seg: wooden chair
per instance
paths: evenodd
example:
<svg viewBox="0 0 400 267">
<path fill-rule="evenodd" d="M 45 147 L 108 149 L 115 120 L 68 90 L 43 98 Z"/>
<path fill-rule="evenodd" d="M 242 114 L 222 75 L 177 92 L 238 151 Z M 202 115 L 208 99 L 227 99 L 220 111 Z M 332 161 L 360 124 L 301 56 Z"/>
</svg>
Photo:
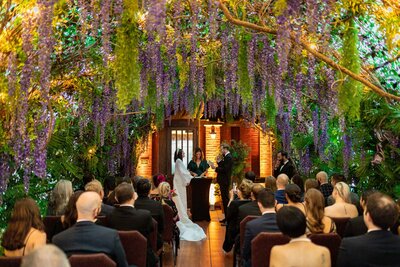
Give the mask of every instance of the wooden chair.
<svg viewBox="0 0 400 267">
<path fill-rule="evenodd" d="M 176 265 L 176 261 L 178 253 L 179 243 L 179 235 L 177 238 L 174 233 L 174 228 L 176 227 L 176 223 L 174 219 L 174 213 L 171 207 L 167 205 L 163 204 L 164 216 L 164 224 L 163 241 L 168 243 L 172 245 L 172 250 L 174 262 L 174 265 Z"/>
<path fill-rule="evenodd" d="M 95 254 L 87 254 L 73 255 L 69 257 L 69 261 L 71 265 L 71 267 L 91 267 L 95 266 L 110 267 L 117 267 L 116 263 L 103 253 L 97 253 Z"/>
<path fill-rule="evenodd" d="M 290 240 L 290 238 L 286 236 L 281 233 L 272 233 L 264 232 L 259 234 L 252 240 L 251 245 L 251 251 L 252 267 L 269 267 L 270 256 L 272 247 L 276 245 L 282 245 L 287 244 Z"/>
<path fill-rule="evenodd" d="M 135 265 L 139 267 L 146 267 L 147 253 L 147 240 L 140 232 L 136 231 L 118 231 L 119 236 L 125 252 L 128 264 L 129 265 Z"/>
<path fill-rule="evenodd" d="M 4 256 L 0 257 L 0 266 L 9 267 L 18 267 L 20 266 L 22 261 L 22 257 L 21 256 L 15 257 L 2 257 Z"/>
<path fill-rule="evenodd" d="M 339 235 L 335 233 L 331 233 L 327 234 L 313 234 L 309 235 L 309 237 L 313 243 L 323 246 L 329 249 L 331 258 L 331 266 L 336 266 L 336 263 L 340 245 L 341 243 L 341 239 Z"/>
<path fill-rule="evenodd" d="M 344 234 L 348 221 L 351 219 L 347 217 L 342 217 L 344 218 L 331 218 L 334 222 L 336 226 L 336 231 L 338 235 L 342 238 L 344 237 Z"/>
<path fill-rule="evenodd" d="M 244 242 L 244 237 L 246 225 L 249 221 L 253 220 L 259 217 L 260 216 L 256 216 L 250 215 L 246 217 L 240 222 L 240 235 L 239 233 L 240 239 L 240 247 L 238 248 L 234 248 L 233 259 L 233 266 L 235 267 L 238 261 L 239 263 L 241 262 L 241 258 Z M 239 252 L 239 255 L 236 253 Z"/>
</svg>

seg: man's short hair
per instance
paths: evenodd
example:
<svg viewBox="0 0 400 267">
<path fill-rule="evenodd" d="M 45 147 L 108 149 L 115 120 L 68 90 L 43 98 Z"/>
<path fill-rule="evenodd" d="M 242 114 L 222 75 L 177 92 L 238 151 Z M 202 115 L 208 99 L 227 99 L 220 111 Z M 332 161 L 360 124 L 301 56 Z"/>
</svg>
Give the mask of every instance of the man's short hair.
<svg viewBox="0 0 400 267">
<path fill-rule="evenodd" d="M 277 184 L 279 184 L 279 185 L 284 187 L 285 186 L 289 183 L 289 178 L 286 174 L 282 173 L 278 175 L 277 180 Z"/>
<path fill-rule="evenodd" d="M 101 183 L 96 179 L 93 180 L 85 185 L 85 191 L 90 191 L 95 192 L 99 194 L 101 194 L 101 193 L 103 189 L 103 187 Z"/>
<path fill-rule="evenodd" d="M 361 199 L 365 204 L 367 203 L 368 199 L 372 194 L 380 192 L 374 189 L 370 189 L 372 190 L 367 190 L 363 191 L 363 193 L 361 195 L 360 201 Z"/>
<path fill-rule="evenodd" d="M 137 192 L 138 196 L 143 197 L 144 197 L 148 196 L 151 189 L 151 184 L 149 180 L 147 179 L 140 179 L 137 183 Z"/>
<path fill-rule="evenodd" d="M 227 145 L 222 145 L 222 148 L 225 149 L 229 151 L 230 147 Z"/>
<path fill-rule="evenodd" d="M 283 157 L 289 158 L 288 157 L 288 153 L 285 151 L 279 151 L 278 154 L 280 153 L 282 156 Z"/>
<path fill-rule="evenodd" d="M 399 216 L 399 210 L 396 204 L 390 196 L 378 192 L 370 195 L 368 198 L 366 205 L 366 211 L 370 216 L 374 224 L 384 230 L 385 230 L 394 225 L 397 220 Z"/>
<path fill-rule="evenodd" d="M 258 193 L 265 188 L 262 185 L 258 184 L 253 184 L 252 188 L 252 192 L 254 199 L 257 199 L 258 197 Z"/>
<path fill-rule="evenodd" d="M 253 182 L 255 182 L 256 176 L 256 175 L 253 171 L 249 171 L 245 173 L 245 178 L 252 181 Z"/>
<path fill-rule="evenodd" d="M 275 204 L 275 196 L 273 192 L 271 190 L 267 189 L 264 189 L 260 191 L 257 196 L 257 202 L 259 202 L 262 206 L 264 208 L 274 208 Z"/>
<path fill-rule="evenodd" d="M 127 202 L 133 198 L 134 196 L 134 189 L 132 185 L 133 184 L 126 183 L 122 183 L 118 185 L 115 190 L 115 196 L 119 204 L 123 204 Z"/>
<path fill-rule="evenodd" d="M 70 267 L 70 264 L 64 252 L 56 246 L 51 244 L 48 244 L 44 246 L 36 249 L 27 255 L 22 258 L 21 267 L 41 267 L 45 266 Z"/>
<path fill-rule="evenodd" d="M 325 172 L 323 171 L 321 171 L 317 173 L 316 178 L 321 182 L 328 182 L 328 174 Z"/>
<path fill-rule="evenodd" d="M 288 236 L 291 238 L 296 238 L 301 236 L 305 234 L 306 228 L 306 218 L 302 211 L 296 207 L 290 206 L 283 206 L 277 213 L 277 224 L 280 230 L 283 234 Z"/>
<path fill-rule="evenodd" d="M 331 181 L 334 181 L 336 183 L 342 182 L 346 182 L 346 180 L 344 176 L 344 175 L 336 173 L 334 173 L 331 177 Z"/>
</svg>

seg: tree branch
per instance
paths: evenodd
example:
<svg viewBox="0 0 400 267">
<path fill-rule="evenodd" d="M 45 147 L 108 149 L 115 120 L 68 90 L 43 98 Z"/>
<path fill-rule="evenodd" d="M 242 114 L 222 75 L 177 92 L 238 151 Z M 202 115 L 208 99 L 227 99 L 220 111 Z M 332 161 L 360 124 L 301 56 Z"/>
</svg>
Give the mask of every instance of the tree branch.
<svg viewBox="0 0 400 267">
<path fill-rule="evenodd" d="M 359 81 L 366 86 L 370 88 L 380 96 L 400 101 L 400 96 L 398 96 L 388 93 L 381 88 L 373 84 L 369 81 L 361 76 L 342 66 L 323 54 L 310 47 L 310 44 L 302 37 L 299 44 L 306 50 L 317 58 L 323 61 L 335 69 L 340 71 L 346 74 L 355 80 Z M 275 35 L 277 34 L 277 31 L 268 27 L 264 26 L 260 26 L 252 23 L 240 20 L 233 17 L 228 9 L 223 2 L 223 0 L 219 0 L 219 5 L 227 19 L 233 24 L 241 26 L 252 29 L 258 31 Z M 297 40 L 296 35 L 291 31 L 290 36 L 293 41 Z"/>
</svg>

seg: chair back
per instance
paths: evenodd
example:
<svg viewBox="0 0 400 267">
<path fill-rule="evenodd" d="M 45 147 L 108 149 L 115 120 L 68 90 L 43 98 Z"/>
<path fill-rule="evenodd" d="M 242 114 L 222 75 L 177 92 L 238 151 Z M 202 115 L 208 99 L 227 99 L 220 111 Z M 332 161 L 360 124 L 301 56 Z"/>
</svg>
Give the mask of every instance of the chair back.
<svg viewBox="0 0 400 267">
<path fill-rule="evenodd" d="M 336 226 L 336 231 L 338 235 L 342 238 L 344 237 L 344 234 L 348 221 L 351 219 L 347 217 L 342 217 L 344 218 L 331 218 L 334 222 Z"/>
<path fill-rule="evenodd" d="M 166 242 L 172 242 L 174 235 L 174 228 L 175 224 L 174 219 L 174 213 L 172 209 L 169 205 L 163 204 L 164 218 L 164 224 L 163 241 Z"/>
<path fill-rule="evenodd" d="M 242 253 L 244 242 L 244 237 L 246 225 L 249 221 L 253 220 L 260 217 L 261 216 L 248 215 L 250 216 L 246 216 L 240 223 L 240 253 Z"/>
<path fill-rule="evenodd" d="M 125 252 L 128 264 L 129 265 L 134 265 L 140 267 L 146 267 L 147 253 L 147 240 L 140 232 L 136 231 L 118 231 L 119 236 Z"/>
<path fill-rule="evenodd" d="M 309 235 L 309 237 L 314 244 L 320 245 L 325 247 L 329 249 L 330 253 L 331 261 L 331 266 L 336 266 L 336 262 L 341 242 L 341 239 L 339 235 L 335 233 L 330 233 L 328 234 L 313 234 Z"/>
<path fill-rule="evenodd" d="M 270 257 L 272 247 L 276 245 L 282 245 L 287 244 L 290 240 L 290 238 L 286 236 L 281 233 L 276 233 L 262 232 L 253 239 L 251 243 L 251 258 L 253 267 L 269 267 Z"/>
<path fill-rule="evenodd" d="M 110 267 L 117 267 L 116 263 L 103 253 L 97 253 L 95 254 L 82 254 L 72 255 L 69 257 L 69 261 L 71 265 L 71 267 L 91 267 L 95 266 Z"/>
<path fill-rule="evenodd" d="M 150 233 L 149 237 L 151 245 L 152 248 L 154 252 L 157 252 L 157 243 L 158 229 L 158 225 L 157 221 L 153 218 L 152 217 L 153 224 L 153 228 L 154 230 Z"/>
<path fill-rule="evenodd" d="M 57 230 L 57 225 L 61 223 L 61 216 L 45 216 L 47 217 L 43 217 L 43 221 L 45 228 L 46 235 L 48 242 L 49 243 L 50 243 L 54 234 L 56 234 Z"/>
<path fill-rule="evenodd" d="M 9 267 L 20 267 L 22 261 L 22 257 L 21 256 L 15 257 L 7 257 L 1 256 L 0 259 L 0 266 Z"/>
</svg>

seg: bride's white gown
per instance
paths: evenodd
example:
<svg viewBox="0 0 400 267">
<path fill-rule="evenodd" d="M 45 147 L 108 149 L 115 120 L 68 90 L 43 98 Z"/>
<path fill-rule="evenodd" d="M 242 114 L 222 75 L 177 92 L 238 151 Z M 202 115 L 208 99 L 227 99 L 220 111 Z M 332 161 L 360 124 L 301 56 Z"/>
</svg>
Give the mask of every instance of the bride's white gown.
<svg viewBox="0 0 400 267">
<path fill-rule="evenodd" d="M 173 201 L 174 201 L 178 211 L 179 218 L 180 220 L 176 223 L 180 231 L 180 239 L 190 241 L 197 241 L 207 238 L 202 228 L 198 225 L 192 222 L 189 218 L 187 214 L 187 206 L 186 187 L 190 182 L 192 178 L 193 178 L 180 159 L 177 159 L 175 165 L 174 181 L 173 182 L 175 190 L 176 190 L 177 196 L 173 197 Z"/>
</svg>

